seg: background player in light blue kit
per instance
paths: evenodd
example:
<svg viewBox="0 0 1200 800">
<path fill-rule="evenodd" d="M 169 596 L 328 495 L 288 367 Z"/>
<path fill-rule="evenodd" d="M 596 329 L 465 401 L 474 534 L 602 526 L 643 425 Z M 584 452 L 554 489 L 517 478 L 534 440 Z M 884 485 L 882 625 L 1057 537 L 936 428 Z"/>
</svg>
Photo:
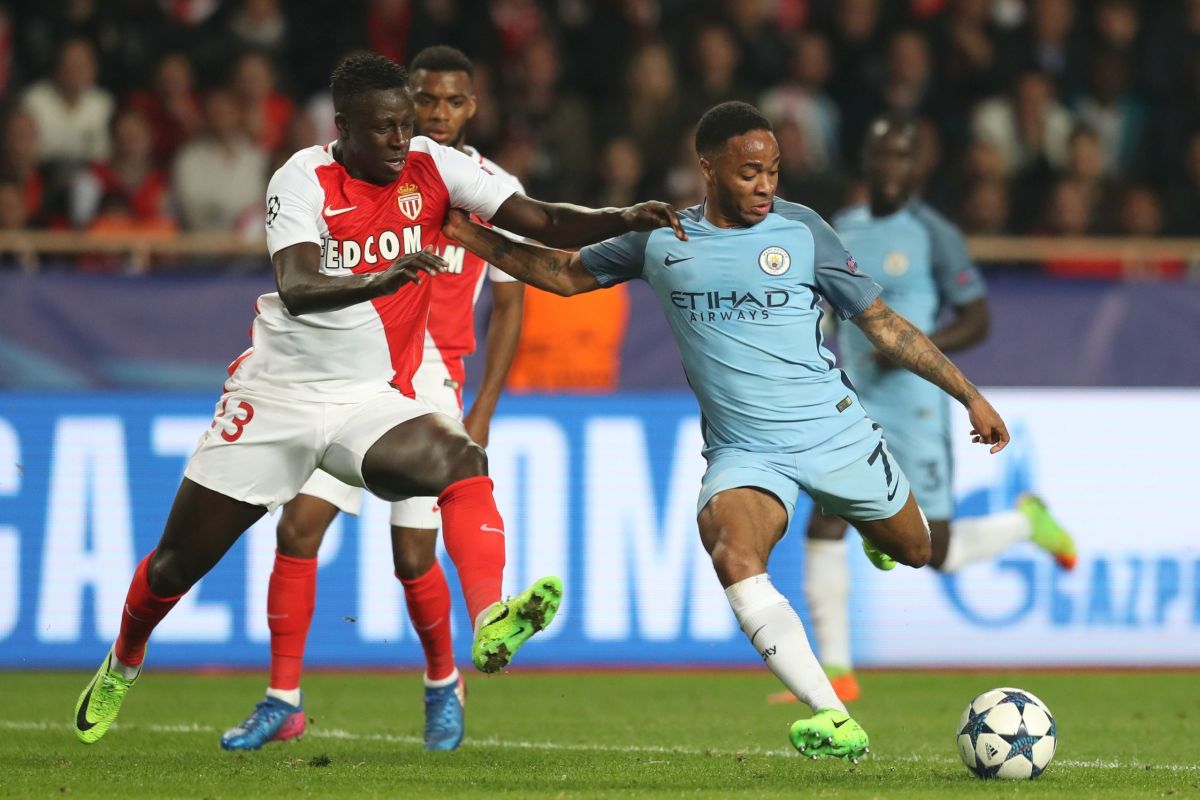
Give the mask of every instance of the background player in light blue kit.
<svg viewBox="0 0 1200 800">
<path fill-rule="evenodd" d="M 869 128 L 863 157 L 870 201 L 841 211 L 832 221 L 839 236 L 854 255 L 861 270 L 881 285 L 886 303 L 927 334 L 943 353 L 965 349 L 985 339 L 989 327 L 984 281 L 971 260 L 962 236 L 950 222 L 915 197 L 918 181 L 916 125 L 906 117 L 891 115 L 876 119 Z M 1076 562 L 1071 537 L 1051 518 L 1038 498 L 1024 495 L 1012 511 L 950 522 L 954 512 L 949 410 L 946 395 L 878 351 L 858 327 L 842 325 L 838 332 L 841 365 L 853 382 L 869 416 L 885 427 L 888 446 L 909 479 L 931 528 L 931 565 L 944 573 L 996 555 L 1017 541 L 1030 539 L 1068 569 Z M 844 702 L 858 698 L 859 688 L 852 670 L 848 613 L 849 577 L 844 540 L 846 521 L 815 506 L 809 521 L 805 587 L 818 653 L 837 693 Z M 946 325 L 936 327 L 942 312 L 950 311 Z M 775 699 L 790 699 L 785 692 Z"/>
<path fill-rule="evenodd" d="M 698 502 L 700 535 L 740 625 L 773 673 L 815 711 L 812 718 L 792 725 L 791 742 L 805 755 L 855 758 L 867 749 L 867 733 L 846 713 L 812 651 L 799 618 L 765 573 L 768 555 L 787 529 L 799 491 L 804 490 L 828 510 L 854 521 L 866 539 L 899 562 L 919 568 L 930 560 L 929 532 L 904 474 L 891 457 L 879 426 L 866 416 L 854 389 L 821 343 L 819 299 L 826 298 L 843 318 L 851 319 L 879 349 L 961 401 L 969 412 L 976 440 L 1001 450 L 1009 436 L 1000 416 L 958 369 L 917 329 L 879 299 L 880 287 L 859 271 L 834 231 L 809 208 L 775 198 L 781 154 L 768 122 L 752 105 L 726 102 L 709 110 L 699 121 L 695 143 L 706 188 L 706 202 L 679 214 L 683 229 L 617 237 L 574 253 L 511 241 L 456 214 L 447 221 L 445 233 L 525 283 L 566 296 L 641 277 L 653 288 L 672 328 L 688 378 L 701 406 L 707 468 Z"/>
</svg>

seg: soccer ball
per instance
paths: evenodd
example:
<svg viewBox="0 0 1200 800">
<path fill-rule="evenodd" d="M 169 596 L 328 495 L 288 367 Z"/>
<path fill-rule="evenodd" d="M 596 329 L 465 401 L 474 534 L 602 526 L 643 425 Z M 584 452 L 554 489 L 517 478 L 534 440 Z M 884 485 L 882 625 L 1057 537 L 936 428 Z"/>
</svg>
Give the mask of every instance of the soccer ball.
<svg viewBox="0 0 1200 800">
<path fill-rule="evenodd" d="M 1030 779 L 1041 775 L 1053 758 L 1057 745 L 1056 724 L 1047 706 L 1032 693 L 1016 688 L 997 688 L 977 696 L 961 715 L 957 730 L 957 746 L 963 762 L 974 775 L 981 778 Z"/>
</svg>

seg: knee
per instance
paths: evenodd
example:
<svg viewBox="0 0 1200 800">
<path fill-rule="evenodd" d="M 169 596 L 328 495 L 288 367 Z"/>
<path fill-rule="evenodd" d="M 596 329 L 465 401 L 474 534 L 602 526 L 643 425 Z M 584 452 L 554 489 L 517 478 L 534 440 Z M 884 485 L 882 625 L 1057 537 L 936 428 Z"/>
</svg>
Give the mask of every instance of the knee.
<svg viewBox="0 0 1200 800">
<path fill-rule="evenodd" d="M 394 549 L 394 564 L 397 576 L 405 580 L 413 580 L 419 578 L 429 572 L 436 560 L 436 551 L 434 546 L 425 547 L 422 543 L 405 541 Z"/>
<path fill-rule="evenodd" d="M 305 525 L 303 521 L 285 513 L 281 518 L 276 530 L 278 551 L 283 555 L 292 558 L 316 558 L 325 531 Z"/>
<path fill-rule="evenodd" d="M 464 435 L 455 439 L 453 443 L 448 446 L 445 458 L 446 471 L 442 489 L 458 481 L 488 474 L 488 464 L 485 449 Z"/>
<path fill-rule="evenodd" d="M 760 556 L 752 548 L 743 546 L 736 542 L 720 540 L 712 550 L 711 555 L 713 566 L 723 586 L 729 586 L 742 580 L 765 572 L 765 564 Z"/>
<path fill-rule="evenodd" d="M 909 537 L 899 553 L 892 555 L 898 562 L 910 567 L 919 568 L 928 564 L 932 557 L 932 543 L 927 529 L 916 536 Z"/>
<path fill-rule="evenodd" d="M 147 567 L 147 579 L 151 592 L 158 597 L 174 597 L 182 594 L 189 590 L 197 578 L 193 577 L 178 553 L 160 546 L 155 552 Z"/>
</svg>

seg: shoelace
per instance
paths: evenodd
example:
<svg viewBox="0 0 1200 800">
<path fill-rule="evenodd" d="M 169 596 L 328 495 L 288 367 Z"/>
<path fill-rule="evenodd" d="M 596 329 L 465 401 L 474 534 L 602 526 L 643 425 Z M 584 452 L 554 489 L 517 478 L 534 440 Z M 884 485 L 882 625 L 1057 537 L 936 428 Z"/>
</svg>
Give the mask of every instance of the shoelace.
<svg viewBox="0 0 1200 800">
<path fill-rule="evenodd" d="M 434 706 L 434 713 L 427 716 L 425 730 L 426 734 L 439 733 L 451 727 L 455 723 L 454 703 L 457 699 L 453 691 L 445 694 L 429 694 L 425 695 L 426 704 Z"/>
<path fill-rule="evenodd" d="M 107 715 L 111 707 L 117 699 L 118 690 L 125 687 L 126 683 L 111 673 L 106 672 L 100 678 L 101 692 L 93 693 L 91 705 L 95 712 L 94 716 L 101 719 Z"/>
<path fill-rule="evenodd" d="M 243 729 L 249 730 L 257 726 L 260 722 L 268 725 L 273 723 L 276 716 L 280 714 L 284 713 L 284 709 L 277 708 L 265 700 L 257 703 L 254 710 L 247 718 L 242 725 Z"/>
</svg>

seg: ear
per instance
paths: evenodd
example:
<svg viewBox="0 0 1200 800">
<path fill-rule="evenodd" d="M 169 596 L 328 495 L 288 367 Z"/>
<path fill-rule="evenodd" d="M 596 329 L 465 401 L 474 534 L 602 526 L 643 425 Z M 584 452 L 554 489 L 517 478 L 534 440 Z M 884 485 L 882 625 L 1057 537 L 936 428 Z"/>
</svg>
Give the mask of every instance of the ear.
<svg viewBox="0 0 1200 800">
<path fill-rule="evenodd" d="M 468 102 L 467 120 L 473 119 L 477 111 L 477 98 L 474 94 L 470 94 Z"/>
<path fill-rule="evenodd" d="M 340 111 L 335 113 L 334 121 L 340 137 L 344 137 L 348 135 L 348 122 L 345 113 Z"/>
<path fill-rule="evenodd" d="M 701 172 L 706 182 L 709 183 L 713 183 L 713 165 L 705 156 L 699 156 L 699 164 Z"/>
</svg>

